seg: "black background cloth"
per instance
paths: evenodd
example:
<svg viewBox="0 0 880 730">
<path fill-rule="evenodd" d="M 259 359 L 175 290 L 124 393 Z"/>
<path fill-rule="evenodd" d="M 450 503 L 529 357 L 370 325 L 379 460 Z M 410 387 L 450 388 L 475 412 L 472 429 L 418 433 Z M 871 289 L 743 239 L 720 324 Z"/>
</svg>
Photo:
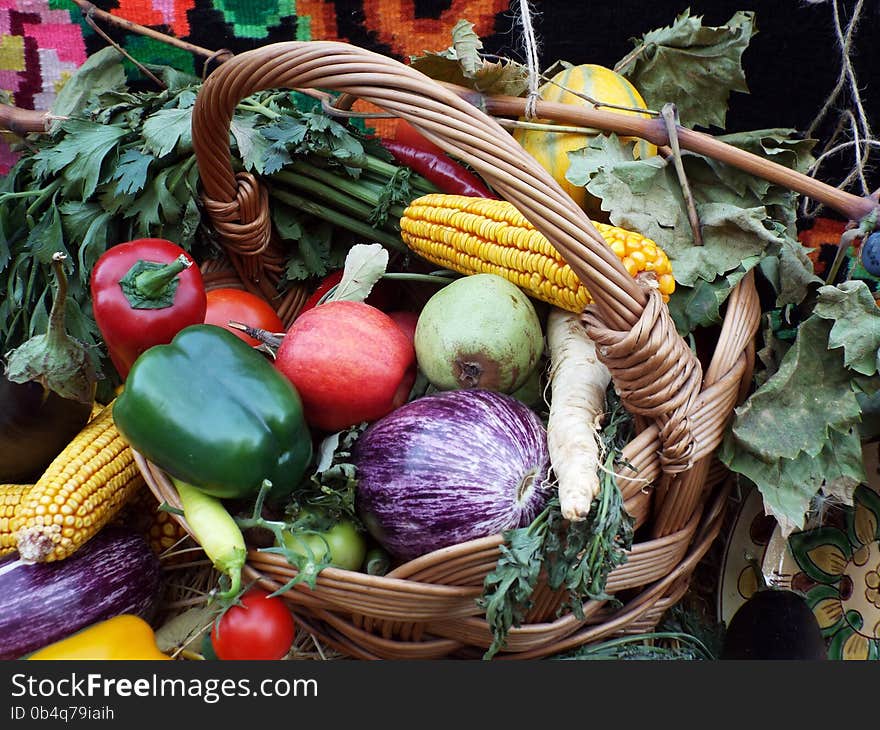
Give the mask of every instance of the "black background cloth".
<svg viewBox="0 0 880 730">
<path fill-rule="evenodd" d="M 732 93 L 726 131 L 781 127 L 806 129 L 819 112 L 837 82 L 841 70 L 840 54 L 835 41 L 832 2 L 811 3 L 804 0 L 611 0 L 604 2 L 579 2 L 575 0 L 535 0 L 533 24 L 541 43 L 541 61 L 544 66 L 559 58 L 575 63 L 596 63 L 610 67 L 634 48 L 632 37 L 640 37 L 649 30 L 671 24 L 677 15 L 689 7 L 692 15 L 703 17 L 704 25 L 723 25 L 739 10 L 754 10 L 756 31 L 742 59 L 750 94 Z M 880 44 L 876 35 L 880 27 L 880 0 L 865 0 L 860 23 L 854 37 L 854 66 L 870 123 L 880 128 Z M 485 50 L 524 60 L 515 40 L 511 14 L 498 16 L 495 35 L 484 39 Z M 855 0 L 839 0 L 842 12 L 855 5 Z"/>
</svg>

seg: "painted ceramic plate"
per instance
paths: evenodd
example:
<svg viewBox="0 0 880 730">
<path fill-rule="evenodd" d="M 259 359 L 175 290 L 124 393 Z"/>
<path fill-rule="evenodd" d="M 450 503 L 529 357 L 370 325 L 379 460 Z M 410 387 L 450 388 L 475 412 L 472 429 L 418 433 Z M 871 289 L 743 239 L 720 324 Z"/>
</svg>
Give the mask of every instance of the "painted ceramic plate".
<svg viewBox="0 0 880 730">
<path fill-rule="evenodd" d="M 720 582 L 717 598 L 717 618 L 726 625 L 740 606 L 757 590 L 759 579 L 756 571 L 763 563 L 764 555 L 776 525 L 775 519 L 764 515 L 762 499 L 757 489 L 752 487 L 743 492 L 743 500 L 731 526 L 722 562 Z"/>
<path fill-rule="evenodd" d="M 745 497 L 731 529 L 724 558 L 718 595 L 718 619 L 727 624 L 735 612 L 756 590 L 759 582 L 753 566 L 757 563 L 768 586 L 802 592 L 815 614 L 827 642 L 829 659 L 846 660 L 880 660 L 880 464 L 878 460 L 880 444 L 874 443 L 864 447 L 864 458 L 869 481 L 854 490 L 853 505 L 826 509 L 819 526 L 792 534 L 786 541 L 772 517 L 765 516 L 759 492 L 753 488 Z"/>
<path fill-rule="evenodd" d="M 869 483 L 858 487 L 853 496 L 853 505 L 827 509 L 819 527 L 791 534 L 787 541 L 776 527 L 764 554 L 762 569 L 768 585 L 795 590 L 804 594 L 817 619 L 827 642 L 829 659 L 842 660 L 880 660 L 880 483 L 877 466 L 878 444 L 871 444 L 865 451 L 865 463 L 869 476 Z"/>
</svg>

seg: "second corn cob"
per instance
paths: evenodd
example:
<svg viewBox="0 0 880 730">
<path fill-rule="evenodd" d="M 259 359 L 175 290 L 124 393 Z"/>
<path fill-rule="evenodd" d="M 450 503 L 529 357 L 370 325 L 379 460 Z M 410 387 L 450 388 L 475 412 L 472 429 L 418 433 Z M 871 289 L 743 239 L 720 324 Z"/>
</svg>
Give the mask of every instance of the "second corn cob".
<svg viewBox="0 0 880 730">
<path fill-rule="evenodd" d="M 29 484 L 0 484 L 0 557 L 16 551 L 15 533 L 17 525 L 15 518 L 15 512 L 28 490 L 33 486 Z"/>
<path fill-rule="evenodd" d="M 463 274 L 490 273 L 502 276 L 519 286 L 530 295 L 568 311 L 581 312 L 592 300 L 587 290 L 551 243 L 508 201 L 444 194 L 429 194 L 411 201 L 400 221 L 402 239 L 416 253 L 431 262 Z M 618 227 L 593 223 L 632 276 L 653 276 L 665 302 L 675 288 L 671 264 L 665 252 L 650 239 Z"/>
<path fill-rule="evenodd" d="M 65 559 L 99 531 L 145 483 L 134 459 L 134 453 L 114 425 L 111 403 L 91 420 L 54 460 L 21 501 L 15 513 L 16 528 L 15 537 L 20 557 L 28 562 L 46 562 Z"/>
</svg>

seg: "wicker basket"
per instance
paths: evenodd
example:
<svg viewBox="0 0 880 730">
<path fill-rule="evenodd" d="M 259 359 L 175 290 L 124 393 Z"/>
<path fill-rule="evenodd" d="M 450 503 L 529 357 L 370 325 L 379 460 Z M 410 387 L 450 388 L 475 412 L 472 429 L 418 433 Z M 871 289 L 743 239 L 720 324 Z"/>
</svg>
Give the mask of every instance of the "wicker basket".
<svg viewBox="0 0 880 730">
<path fill-rule="evenodd" d="M 633 281 L 584 213 L 498 123 L 442 85 L 392 59 L 344 43 L 312 41 L 271 44 L 230 59 L 210 75 L 199 94 L 193 115 L 193 140 L 203 187 L 203 201 L 230 261 L 208 270 L 208 282 L 241 285 L 254 291 L 271 292 L 276 278 L 279 244 L 271 228 L 266 192 L 252 175 L 232 172 L 229 144 L 230 121 L 237 102 L 254 92 L 274 88 L 318 88 L 345 92 L 407 120 L 436 143 L 480 172 L 501 196 L 513 203 L 557 248 L 596 299 L 583 317 L 626 407 L 635 416 L 638 435 L 624 448 L 624 457 L 637 471 L 620 471 L 617 479 L 638 531 L 627 562 L 613 571 L 606 586 L 624 605 L 613 610 L 604 602 L 588 601 L 582 619 L 559 611 L 563 595 L 539 587 L 526 623 L 513 629 L 499 658 L 538 658 L 614 635 L 650 629 L 685 592 L 693 570 L 721 528 L 731 477 L 713 456 L 735 407 L 745 394 L 751 378 L 760 308 L 752 276 L 745 276 L 729 297 L 713 356 L 705 369 L 678 333 L 658 293 Z M 321 571 L 315 590 L 300 584 L 283 594 L 301 623 L 329 645 L 356 658 L 420 659 L 481 656 L 493 637 L 475 600 L 498 557 L 502 538 L 496 535 L 446 548 L 415 559 L 381 577 L 331 568 Z M 296 573 L 282 556 L 250 550 L 244 576 L 274 591 Z M 138 463 L 153 493 L 174 506 L 179 504 L 174 488 L 162 470 L 138 456 Z M 281 303 L 290 319 L 304 293 L 297 290 Z"/>
</svg>

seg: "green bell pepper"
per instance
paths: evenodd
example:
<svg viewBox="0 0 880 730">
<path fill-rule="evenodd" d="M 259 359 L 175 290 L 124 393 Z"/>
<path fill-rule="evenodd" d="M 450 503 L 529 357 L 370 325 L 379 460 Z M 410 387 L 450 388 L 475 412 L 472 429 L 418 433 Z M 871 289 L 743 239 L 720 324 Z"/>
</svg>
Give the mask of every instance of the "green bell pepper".
<svg viewBox="0 0 880 730">
<path fill-rule="evenodd" d="M 313 455 L 312 437 L 303 416 L 302 401 L 294 386 L 259 352 L 230 332 L 214 325 L 198 324 L 183 328 L 168 345 L 157 345 L 144 352 L 133 364 L 122 393 L 117 397 L 113 415 L 118 430 L 135 450 L 173 477 L 218 498 L 251 498 L 257 495 L 265 478 L 273 485 L 266 498 L 276 501 L 290 494 L 302 479 Z"/>
</svg>

